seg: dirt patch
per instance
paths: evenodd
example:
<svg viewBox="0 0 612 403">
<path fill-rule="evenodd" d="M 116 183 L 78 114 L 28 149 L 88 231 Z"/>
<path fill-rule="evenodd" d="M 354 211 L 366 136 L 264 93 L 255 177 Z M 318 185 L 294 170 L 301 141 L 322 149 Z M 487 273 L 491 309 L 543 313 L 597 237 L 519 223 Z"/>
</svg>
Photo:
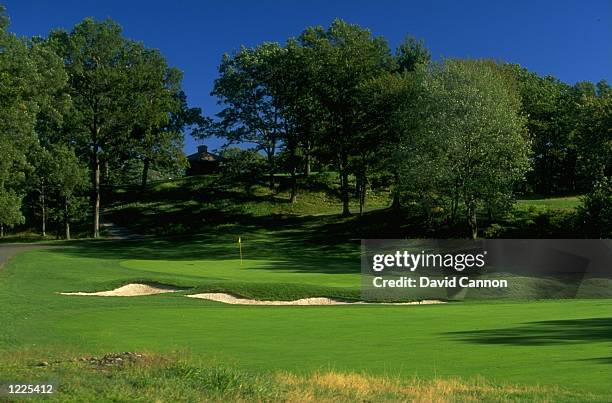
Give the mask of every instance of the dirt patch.
<svg viewBox="0 0 612 403">
<path fill-rule="evenodd" d="M 97 367 L 113 367 L 122 366 L 126 364 L 133 364 L 144 360 L 147 358 L 143 354 L 132 352 L 124 352 L 120 353 L 113 353 L 105 355 L 101 357 L 82 357 L 77 360 Z"/>
<path fill-rule="evenodd" d="M 212 301 L 235 305 L 272 305 L 276 306 L 289 305 L 298 305 L 302 306 L 311 305 L 364 305 L 368 304 L 375 305 L 411 305 L 436 304 L 445 303 L 444 301 L 436 300 L 427 300 L 411 302 L 395 303 L 371 303 L 359 301 L 355 302 L 350 302 L 324 297 L 319 297 L 305 298 L 291 301 L 269 300 L 258 300 L 239 297 L 225 293 L 201 293 L 197 294 L 187 295 L 187 297 L 200 299 L 204 299 Z"/>
<path fill-rule="evenodd" d="M 182 291 L 183 290 L 167 286 L 159 285 L 153 285 L 134 283 L 132 284 L 128 284 L 113 290 L 96 292 L 63 292 L 59 294 L 66 295 L 95 296 L 120 296 L 125 297 L 150 295 Z"/>
<path fill-rule="evenodd" d="M 81 363 L 90 365 L 97 368 L 112 367 L 120 367 L 126 364 L 132 364 L 149 361 L 149 357 L 143 354 L 134 352 L 122 352 L 118 353 L 112 353 L 97 357 L 97 356 L 73 358 L 65 360 L 41 361 L 35 364 L 36 367 L 47 367 L 65 363 Z"/>
</svg>

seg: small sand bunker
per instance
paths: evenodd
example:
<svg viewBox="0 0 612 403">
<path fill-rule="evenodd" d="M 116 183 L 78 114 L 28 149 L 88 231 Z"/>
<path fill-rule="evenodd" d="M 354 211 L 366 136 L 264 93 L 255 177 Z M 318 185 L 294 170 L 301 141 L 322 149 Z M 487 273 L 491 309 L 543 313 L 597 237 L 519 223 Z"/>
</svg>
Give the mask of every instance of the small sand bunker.
<svg viewBox="0 0 612 403">
<path fill-rule="evenodd" d="M 138 296 L 151 295 L 163 293 L 177 292 L 182 290 L 166 286 L 156 285 L 155 286 L 146 284 L 132 283 L 133 284 L 128 284 L 110 291 L 92 292 L 64 292 L 59 294 L 66 295 L 95 296 L 125 296 L 123 297 Z"/>
<path fill-rule="evenodd" d="M 427 300 L 411 302 L 397 303 L 371 303 L 359 301 L 357 302 L 352 302 L 337 300 L 325 297 L 319 297 L 305 298 L 296 300 L 288 301 L 273 300 L 271 301 L 250 299 L 238 297 L 225 293 L 199 293 L 186 296 L 192 298 L 204 299 L 228 304 L 239 305 L 299 305 L 303 306 L 308 305 L 340 305 L 373 304 L 398 305 L 412 305 L 445 303 L 444 301 L 434 300 Z"/>
</svg>

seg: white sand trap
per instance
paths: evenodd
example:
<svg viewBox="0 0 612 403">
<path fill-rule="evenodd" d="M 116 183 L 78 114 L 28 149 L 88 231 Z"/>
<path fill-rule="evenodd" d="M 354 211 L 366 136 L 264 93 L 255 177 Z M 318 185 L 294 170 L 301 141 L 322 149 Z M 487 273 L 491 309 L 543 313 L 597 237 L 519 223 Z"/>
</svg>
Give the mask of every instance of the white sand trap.
<svg viewBox="0 0 612 403">
<path fill-rule="evenodd" d="M 181 291 L 180 289 L 173 288 L 166 286 L 154 286 L 145 284 L 133 283 L 132 284 L 128 284 L 110 291 L 92 292 L 63 292 L 59 294 L 66 295 L 95 296 L 121 296 L 126 297 L 150 295 Z"/>
<path fill-rule="evenodd" d="M 444 301 L 436 300 L 427 300 L 411 302 L 397 303 L 371 303 L 359 301 L 357 302 L 352 302 L 337 300 L 325 297 L 316 297 L 287 301 L 272 300 L 272 301 L 250 299 L 238 297 L 225 293 L 201 293 L 199 294 L 186 295 L 187 297 L 194 298 L 203 299 L 235 305 L 299 305 L 303 306 L 308 305 L 340 305 L 373 304 L 398 305 L 409 305 L 436 304 L 445 303 Z"/>
</svg>

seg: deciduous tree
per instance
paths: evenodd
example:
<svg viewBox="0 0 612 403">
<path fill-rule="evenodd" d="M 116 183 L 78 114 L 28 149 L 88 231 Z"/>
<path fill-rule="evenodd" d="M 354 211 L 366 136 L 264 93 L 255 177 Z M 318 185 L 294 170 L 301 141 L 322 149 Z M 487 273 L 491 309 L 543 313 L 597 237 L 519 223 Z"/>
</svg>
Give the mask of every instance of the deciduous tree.
<svg viewBox="0 0 612 403">
<path fill-rule="evenodd" d="M 424 85 L 420 125 L 422 139 L 421 148 L 416 157 L 423 162 L 420 166 L 420 176 L 434 185 L 435 191 L 449 199 L 456 197 L 463 202 L 470 237 L 477 238 L 477 208 L 492 201 L 512 194 L 514 184 L 522 179 L 529 166 L 529 146 L 526 135 L 525 121 L 520 112 L 520 99 L 518 94 L 492 62 L 447 60 L 443 63 L 435 65 Z M 414 153 L 405 158 L 416 158 Z"/>
</svg>

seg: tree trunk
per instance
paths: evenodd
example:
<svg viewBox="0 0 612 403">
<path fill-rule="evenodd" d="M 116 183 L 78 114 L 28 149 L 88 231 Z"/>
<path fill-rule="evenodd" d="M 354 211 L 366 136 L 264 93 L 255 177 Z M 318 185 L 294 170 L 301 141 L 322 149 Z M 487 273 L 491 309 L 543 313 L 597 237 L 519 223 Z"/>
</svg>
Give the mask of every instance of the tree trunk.
<svg viewBox="0 0 612 403">
<path fill-rule="evenodd" d="M 399 189 L 400 177 L 398 171 L 394 172 L 394 183 L 393 194 L 393 198 L 391 206 L 394 209 L 398 210 L 401 208 L 400 193 Z"/>
<path fill-rule="evenodd" d="M 269 170 L 269 188 L 274 190 L 275 186 L 275 182 L 274 178 L 275 170 L 275 142 L 273 142 L 269 149 L 267 153 Z"/>
<path fill-rule="evenodd" d="M 4 238 L 4 224 L 0 224 L 0 238 Z"/>
<path fill-rule="evenodd" d="M 297 168 L 293 167 L 291 173 L 291 182 L 292 182 L 291 186 L 290 203 L 295 203 L 297 200 L 297 180 L 296 169 Z"/>
<path fill-rule="evenodd" d="M 310 176 L 311 172 L 311 142 L 307 140 L 305 150 L 305 167 L 304 176 L 306 177 Z"/>
<path fill-rule="evenodd" d="M 100 204 L 100 169 L 99 148 L 98 144 L 94 144 L 93 148 L 92 167 L 92 178 L 93 192 L 92 196 L 93 218 L 93 237 L 98 239 L 99 235 L 99 228 L 100 220 L 99 222 Z M 95 131 L 99 134 L 99 129 Z"/>
<path fill-rule="evenodd" d="M 145 158 L 143 168 L 142 174 L 141 185 L 142 190 L 145 190 L 148 180 L 148 175 L 150 164 L 150 160 L 149 158 Z"/>
<path fill-rule="evenodd" d="M 41 203 L 42 223 L 42 234 L 43 238 L 46 237 L 46 215 L 45 194 L 45 188 L 43 184 L 41 187 Z"/>
<path fill-rule="evenodd" d="M 268 183 L 269 189 L 273 190 L 275 187 L 274 172 L 273 163 L 270 158 L 269 165 L 269 179 L 268 177 L 269 185 Z"/>
<path fill-rule="evenodd" d="M 366 182 L 367 184 L 365 169 L 361 172 L 359 180 L 359 207 L 360 213 L 359 211 L 360 216 L 362 216 L 365 205 L 366 193 Z"/>
<path fill-rule="evenodd" d="M 471 239 L 477 239 L 477 224 L 476 211 L 475 207 L 473 203 L 466 203 L 467 209 L 467 221 L 470 232 Z"/>
<path fill-rule="evenodd" d="M 70 230 L 70 222 L 68 208 L 68 197 L 65 197 L 64 204 L 64 219 L 65 233 L 65 237 L 66 241 L 71 239 Z"/>
<path fill-rule="evenodd" d="M 110 171 L 108 159 L 105 159 L 104 162 L 104 171 L 105 169 L 104 182 L 105 184 L 109 184 L 110 182 Z"/>
<path fill-rule="evenodd" d="M 342 209 L 342 216 L 350 216 L 349 201 L 349 194 L 348 171 L 348 157 L 346 153 L 342 153 L 340 160 L 341 189 Z"/>
<path fill-rule="evenodd" d="M 275 187 L 274 177 L 275 169 L 275 161 L 276 139 L 276 134 L 274 130 L 269 138 L 269 142 L 266 146 L 265 150 L 267 155 L 269 170 L 269 187 L 272 191 Z"/>
<path fill-rule="evenodd" d="M 291 186 L 290 203 L 295 203 L 297 195 L 297 173 L 296 152 L 296 148 L 293 144 L 290 148 L 291 168 Z"/>
<path fill-rule="evenodd" d="M 450 220 L 453 225 L 456 221 L 458 208 L 459 200 L 459 193 L 458 188 L 456 185 L 454 192 L 451 209 L 451 216 Z"/>
</svg>

